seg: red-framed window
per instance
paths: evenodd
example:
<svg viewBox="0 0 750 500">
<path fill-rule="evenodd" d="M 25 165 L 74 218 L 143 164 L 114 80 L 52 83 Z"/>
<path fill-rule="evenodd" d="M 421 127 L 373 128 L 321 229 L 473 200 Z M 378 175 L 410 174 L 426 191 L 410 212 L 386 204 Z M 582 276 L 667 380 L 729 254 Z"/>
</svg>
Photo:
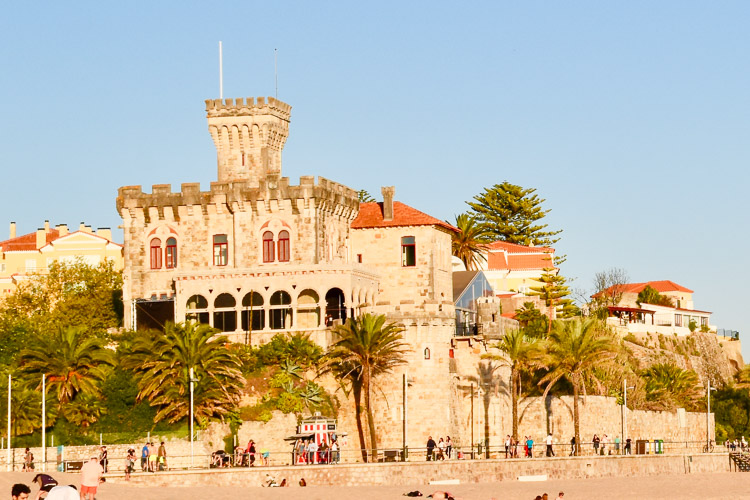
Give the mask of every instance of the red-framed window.
<svg viewBox="0 0 750 500">
<path fill-rule="evenodd" d="M 165 267 L 168 269 L 172 269 L 176 268 L 177 264 L 177 243 L 175 238 L 169 238 L 166 243 L 165 260 Z"/>
<path fill-rule="evenodd" d="M 411 267 L 416 266 L 416 250 L 415 237 L 411 236 L 401 237 L 401 259 L 402 267 Z"/>
<path fill-rule="evenodd" d="M 162 257 L 161 240 L 157 238 L 153 238 L 150 243 L 150 265 L 151 269 L 161 269 L 162 265 Z"/>
<path fill-rule="evenodd" d="M 289 262 L 290 258 L 290 245 L 289 232 L 284 230 L 279 233 L 278 240 L 278 262 Z"/>
<path fill-rule="evenodd" d="M 213 235 L 213 264 L 216 266 L 226 266 L 228 262 L 228 243 L 226 234 Z"/>
<path fill-rule="evenodd" d="M 263 262 L 267 263 L 274 262 L 275 249 L 274 238 L 272 231 L 267 231 L 263 233 L 262 241 L 263 247 Z"/>
</svg>

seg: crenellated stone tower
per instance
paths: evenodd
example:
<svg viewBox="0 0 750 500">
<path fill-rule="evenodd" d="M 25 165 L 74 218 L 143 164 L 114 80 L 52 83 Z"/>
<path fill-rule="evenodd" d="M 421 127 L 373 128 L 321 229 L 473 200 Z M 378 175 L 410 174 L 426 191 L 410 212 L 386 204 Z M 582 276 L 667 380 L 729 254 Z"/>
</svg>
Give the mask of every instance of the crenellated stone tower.
<svg viewBox="0 0 750 500">
<path fill-rule="evenodd" d="M 249 97 L 245 99 L 205 100 L 209 131 L 217 150 L 218 182 L 248 181 L 255 186 L 268 175 L 279 176 L 281 171 L 281 153 L 288 136 L 291 106 L 271 97 L 265 98 L 261 97 L 255 98 Z"/>
</svg>

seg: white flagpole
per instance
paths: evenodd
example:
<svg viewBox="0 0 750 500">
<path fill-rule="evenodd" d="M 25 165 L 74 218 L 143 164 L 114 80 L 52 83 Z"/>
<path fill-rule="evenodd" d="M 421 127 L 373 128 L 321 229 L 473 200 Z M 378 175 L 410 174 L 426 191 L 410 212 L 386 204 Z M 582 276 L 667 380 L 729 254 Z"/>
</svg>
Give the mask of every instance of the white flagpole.
<svg viewBox="0 0 750 500">
<path fill-rule="evenodd" d="M 274 55 L 275 75 L 275 98 L 278 99 L 278 75 L 277 54 L 277 49 L 274 49 Z"/>
<path fill-rule="evenodd" d="M 46 473 L 46 374 L 43 374 L 42 377 L 42 441 L 42 471 Z"/>
<path fill-rule="evenodd" d="M 7 423 L 7 470 L 11 472 L 11 407 L 11 385 L 12 379 L 10 373 L 8 376 L 8 400 Z"/>
<path fill-rule="evenodd" d="M 220 99 L 223 100 L 223 64 L 222 47 L 222 43 L 223 42 L 219 41 L 219 77 L 220 95 Z"/>
</svg>

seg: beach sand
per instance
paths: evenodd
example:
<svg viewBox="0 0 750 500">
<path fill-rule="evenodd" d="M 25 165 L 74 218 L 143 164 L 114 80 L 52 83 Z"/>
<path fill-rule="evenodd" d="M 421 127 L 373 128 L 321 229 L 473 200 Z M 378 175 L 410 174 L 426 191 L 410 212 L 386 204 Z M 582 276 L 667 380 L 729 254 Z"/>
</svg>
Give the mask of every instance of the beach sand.
<svg viewBox="0 0 750 500">
<path fill-rule="evenodd" d="M 376 500 L 404 498 L 402 494 L 417 489 L 426 496 L 434 491 L 447 490 L 457 497 L 466 500 L 513 499 L 532 500 L 546 491 L 553 500 L 559 491 L 565 491 L 565 500 L 596 499 L 735 499 L 750 498 L 750 473 L 730 473 L 686 474 L 658 476 L 564 480 L 552 480 L 530 483 L 509 482 L 464 484 L 445 486 L 433 486 L 422 484 L 410 486 L 365 486 L 359 487 L 309 486 L 303 489 L 296 485 L 287 488 L 229 487 L 179 487 L 166 488 L 103 483 L 97 495 L 97 500 L 131 499 L 136 500 L 156 499 L 161 500 L 248 499 L 260 500 L 273 499 L 345 500 Z M 0 474 L 0 498 L 10 498 L 10 490 L 13 483 L 18 482 L 30 483 L 35 474 L 16 472 L 12 473 L 4 472 Z M 50 474 L 63 484 L 78 484 L 79 474 L 54 473 Z M 32 486 L 32 494 L 36 493 L 38 487 Z"/>
</svg>

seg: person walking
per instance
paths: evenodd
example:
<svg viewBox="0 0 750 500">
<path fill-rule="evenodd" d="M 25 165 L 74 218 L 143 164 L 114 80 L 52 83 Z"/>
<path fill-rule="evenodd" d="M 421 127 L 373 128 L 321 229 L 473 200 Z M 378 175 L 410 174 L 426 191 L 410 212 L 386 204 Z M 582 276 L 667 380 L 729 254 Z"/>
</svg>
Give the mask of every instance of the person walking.
<svg viewBox="0 0 750 500">
<path fill-rule="evenodd" d="M 33 459 L 34 461 L 33 454 L 28 447 L 25 450 L 24 455 L 23 472 L 32 472 L 34 468 Z"/>
<path fill-rule="evenodd" d="M 126 456 L 126 460 L 125 479 L 129 482 L 131 475 L 135 469 L 135 463 L 136 457 L 134 448 L 130 448 Z"/>
<path fill-rule="evenodd" d="M 510 447 L 511 445 L 511 440 L 510 435 L 506 435 L 505 442 L 504 441 L 505 451 L 505 459 L 509 458 Z"/>
<path fill-rule="evenodd" d="M 546 456 L 549 457 L 553 457 L 555 456 L 553 448 L 553 438 L 551 433 L 548 433 L 548 434 L 545 441 L 546 445 Z"/>
<path fill-rule="evenodd" d="M 429 461 L 433 460 L 433 453 L 436 446 L 436 444 L 432 437 L 433 436 L 428 436 L 428 440 L 426 446 L 427 449 L 426 460 Z"/>
</svg>

